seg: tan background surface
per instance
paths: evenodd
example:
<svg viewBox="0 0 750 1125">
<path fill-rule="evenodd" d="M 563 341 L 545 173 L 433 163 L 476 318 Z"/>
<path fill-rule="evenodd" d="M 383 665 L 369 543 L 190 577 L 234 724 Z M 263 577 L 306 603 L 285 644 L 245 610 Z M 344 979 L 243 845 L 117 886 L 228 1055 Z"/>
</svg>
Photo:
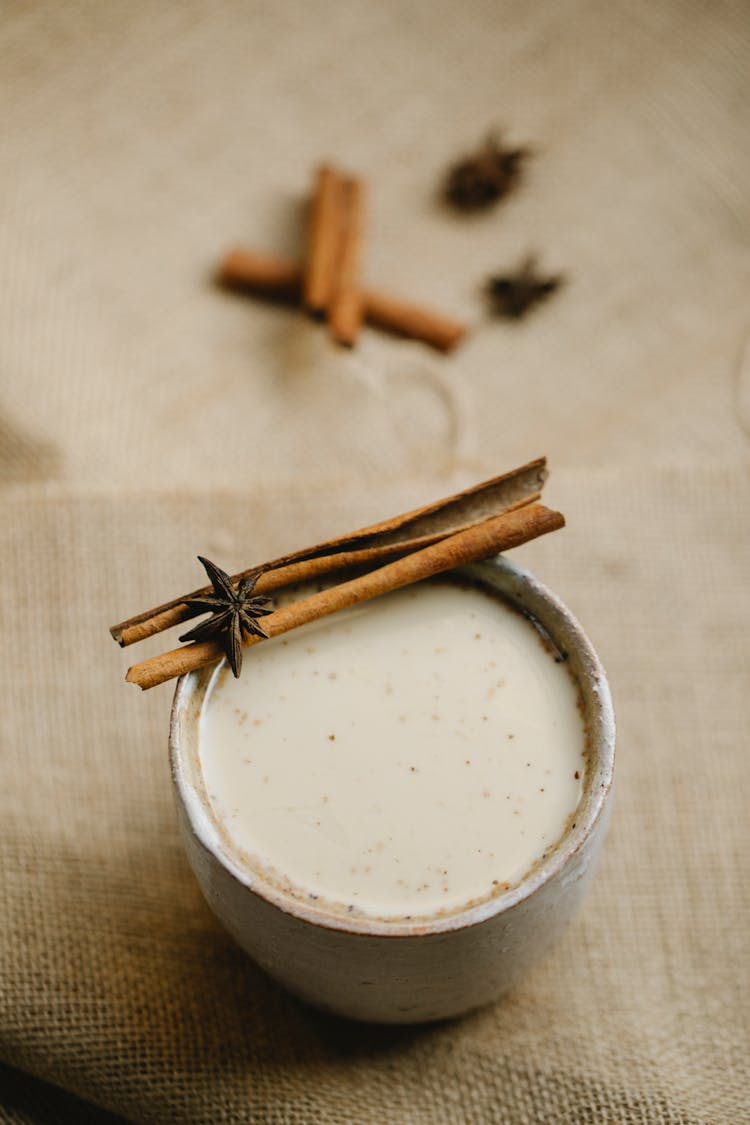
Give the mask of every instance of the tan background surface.
<svg viewBox="0 0 750 1125">
<path fill-rule="evenodd" d="M 105 1110 L 136 1122 L 656 1122 L 748 1121 L 748 790 L 750 318 L 749 12 L 743 3 L 335 3 L 6 4 L 1 21 L 0 178 L 0 602 L 7 701 L 0 713 L 0 1121 L 106 1121 Z M 141 697 L 120 682 L 127 661 L 105 634 L 109 622 L 195 584 L 199 550 L 230 568 L 397 511 L 545 451 L 554 465 L 548 496 L 569 515 L 566 532 L 518 552 L 583 619 L 610 672 L 620 726 L 619 794 L 612 836 L 593 897 L 559 949 L 506 1001 L 457 1024 L 404 1032 L 351 1027 L 309 1012 L 264 979 L 222 933 L 203 904 L 177 842 L 165 753 L 169 688 Z M 335 351 L 318 328 L 293 314 L 216 292 L 208 280 L 218 254 L 235 241 L 295 253 L 312 164 L 330 155 L 370 176 L 372 221 L 366 252 L 368 278 L 470 318 L 476 331 L 452 358 L 368 331 L 354 354 Z M 487 217 L 457 221 L 434 200 L 440 170 L 494 123 L 537 150 L 525 188 Z M 566 289 L 520 326 L 487 322 L 476 290 L 483 277 L 531 248 L 570 277 Z"/>
</svg>

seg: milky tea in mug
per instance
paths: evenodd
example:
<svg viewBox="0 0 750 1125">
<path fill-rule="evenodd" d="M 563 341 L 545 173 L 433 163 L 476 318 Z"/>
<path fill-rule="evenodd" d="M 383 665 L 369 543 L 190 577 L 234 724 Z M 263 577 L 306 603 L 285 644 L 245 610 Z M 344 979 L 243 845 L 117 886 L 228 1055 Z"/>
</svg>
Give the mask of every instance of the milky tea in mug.
<svg viewBox="0 0 750 1125">
<path fill-rule="evenodd" d="M 524 907 L 525 894 L 549 865 L 564 864 L 563 842 L 574 836 L 584 793 L 592 791 L 592 738 L 581 666 L 521 600 L 475 578 L 483 569 L 473 566 L 466 575 L 423 582 L 344 611 L 253 648 L 246 656 L 241 679 L 235 680 L 224 663 L 197 676 L 193 766 L 204 829 L 210 822 L 210 855 L 256 909 L 229 910 L 207 895 L 225 924 L 272 974 L 316 1004 L 362 1018 L 408 1020 L 451 1014 L 489 998 L 477 983 L 444 1006 L 438 998 L 445 981 L 430 983 L 429 950 L 425 944 L 422 970 L 409 974 L 409 957 L 396 957 L 399 942 L 455 933 L 503 913 L 502 903 Z M 298 961 L 302 947 L 312 956 L 323 930 L 334 947 L 348 937 L 330 964 L 322 947 L 305 980 L 290 975 L 283 956 Z M 289 951 L 267 949 L 270 909 L 293 923 Z M 484 973 L 491 992 L 504 983 L 503 973 Z M 362 959 L 367 941 L 379 940 L 384 949 Z M 348 988 L 347 956 L 359 968 Z M 524 586 L 524 572 L 510 568 L 518 589 Z M 543 945 L 540 935 L 529 934 L 528 946 Z M 573 882 L 587 881 L 588 861 Z M 505 951 L 514 943 L 511 916 Z M 601 676 L 594 694 L 601 703 Z"/>
</svg>

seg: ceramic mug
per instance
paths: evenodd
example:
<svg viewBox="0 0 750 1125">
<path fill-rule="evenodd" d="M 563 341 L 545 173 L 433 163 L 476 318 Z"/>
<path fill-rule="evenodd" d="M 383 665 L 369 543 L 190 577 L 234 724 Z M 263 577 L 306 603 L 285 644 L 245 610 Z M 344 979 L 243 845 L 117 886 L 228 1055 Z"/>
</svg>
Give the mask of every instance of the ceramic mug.
<svg viewBox="0 0 750 1125">
<path fill-rule="evenodd" d="M 454 572 L 501 594 L 533 618 L 567 660 L 580 688 L 588 740 L 588 758 L 583 793 L 575 816 L 558 846 L 519 883 L 485 902 L 430 920 L 389 922 L 333 915 L 311 903 L 294 899 L 234 856 L 214 821 L 203 783 L 198 750 L 198 726 L 210 669 L 186 674 L 177 684 L 171 716 L 170 737 L 171 766 L 184 845 L 190 863 L 208 903 L 227 930 L 266 972 L 295 994 L 319 1008 L 351 1018 L 384 1023 L 413 1023 L 455 1016 L 492 1001 L 508 990 L 531 963 L 555 941 L 579 906 L 591 882 L 610 814 L 616 727 L 605 673 L 585 633 L 564 605 L 529 572 L 501 557 Z"/>
</svg>

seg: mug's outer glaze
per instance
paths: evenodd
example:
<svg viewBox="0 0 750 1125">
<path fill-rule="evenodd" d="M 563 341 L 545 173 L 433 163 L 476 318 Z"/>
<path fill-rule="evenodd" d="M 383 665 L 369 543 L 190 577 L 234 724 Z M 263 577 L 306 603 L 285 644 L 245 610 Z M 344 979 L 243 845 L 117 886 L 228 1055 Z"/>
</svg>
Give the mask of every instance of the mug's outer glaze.
<svg viewBox="0 0 750 1125">
<path fill-rule="evenodd" d="M 500 557 L 454 573 L 500 593 L 534 618 L 567 661 L 581 688 L 589 745 L 584 791 L 573 822 L 558 847 L 518 885 L 488 900 L 448 916 L 420 922 L 390 922 L 335 916 L 285 893 L 233 857 L 212 819 L 202 781 L 198 752 L 198 727 L 205 672 L 190 673 L 179 680 L 175 694 L 170 731 L 171 764 L 183 839 L 188 859 L 211 909 L 233 937 L 267 973 L 298 996 L 321 1009 L 355 1019 L 386 1023 L 416 1023 L 459 1015 L 500 997 L 557 938 L 577 909 L 590 884 L 609 822 L 614 762 L 615 729 L 611 698 L 604 672 L 584 632 L 566 608 L 527 571 Z"/>
</svg>

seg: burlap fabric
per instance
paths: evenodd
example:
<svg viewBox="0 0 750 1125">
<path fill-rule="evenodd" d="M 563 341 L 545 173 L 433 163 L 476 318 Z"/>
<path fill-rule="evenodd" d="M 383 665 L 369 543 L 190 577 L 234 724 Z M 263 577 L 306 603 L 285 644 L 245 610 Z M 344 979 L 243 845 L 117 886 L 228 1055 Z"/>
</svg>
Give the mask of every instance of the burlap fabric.
<svg viewBox="0 0 750 1125">
<path fill-rule="evenodd" d="M 363 508 L 362 496 L 339 493 L 323 503 L 307 494 L 166 499 L 22 498 L 2 504 L 4 700 L 2 711 L 2 1060 L 136 1122 L 472 1122 L 738 1122 L 746 1118 L 748 1080 L 747 935 L 750 924 L 747 855 L 750 606 L 744 587 L 750 561 L 745 515 L 750 498 L 749 476 L 741 470 L 646 475 L 558 471 L 549 494 L 570 516 L 567 530 L 516 552 L 562 595 L 585 623 L 609 670 L 619 718 L 618 794 L 613 829 L 592 897 L 560 946 L 504 1001 L 459 1022 L 420 1029 L 374 1029 L 341 1022 L 309 1011 L 264 977 L 213 921 L 183 857 L 176 831 L 166 751 L 169 687 L 143 695 L 120 680 L 128 659 L 107 636 L 106 623 L 191 580 L 195 546 L 223 542 L 227 564 L 278 549 L 347 527 Z M 417 484 L 377 499 L 389 510 L 421 496 Z"/>
<path fill-rule="evenodd" d="M 0 709 L 0 1122 L 36 1125 L 64 1122 L 468 1123 L 736 1123 L 748 1121 L 748 787 L 750 322 L 749 187 L 750 22 L 743 3 L 487 3 L 477 0 L 108 3 L 5 3 L 0 21 L 0 530 L 3 705 Z M 553 460 L 551 497 L 570 517 L 567 531 L 518 552 L 580 615 L 610 672 L 620 726 L 617 809 L 595 892 L 561 946 L 504 1002 L 455 1024 L 399 1031 L 350 1026 L 307 1010 L 263 977 L 215 925 L 185 864 L 177 838 L 166 757 L 168 687 L 144 696 L 121 682 L 127 659 L 106 636 L 107 624 L 196 584 L 198 551 L 232 568 L 433 498 L 544 452 Z M 467 318 L 473 336 L 452 358 L 367 330 L 355 353 L 336 352 L 319 327 L 287 311 L 217 292 L 209 280 L 219 254 L 235 241 L 297 255 L 312 167 L 324 155 L 368 175 L 371 191 L 365 262 L 369 281 Z M 458 222 L 434 198 L 441 170 L 494 123 L 535 148 L 524 189 L 487 217 Z M 483 277 L 531 250 L 569 279 L 560 295 L 520 326 L 488 322 L 477 290 Z"/>
</svg>

